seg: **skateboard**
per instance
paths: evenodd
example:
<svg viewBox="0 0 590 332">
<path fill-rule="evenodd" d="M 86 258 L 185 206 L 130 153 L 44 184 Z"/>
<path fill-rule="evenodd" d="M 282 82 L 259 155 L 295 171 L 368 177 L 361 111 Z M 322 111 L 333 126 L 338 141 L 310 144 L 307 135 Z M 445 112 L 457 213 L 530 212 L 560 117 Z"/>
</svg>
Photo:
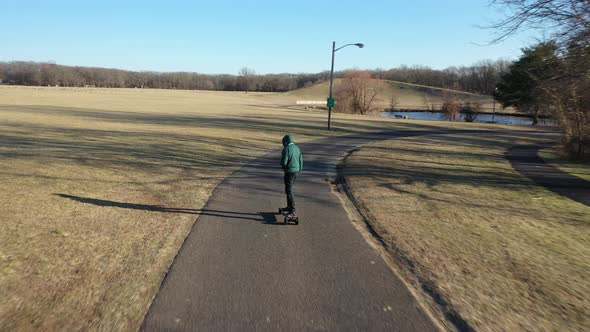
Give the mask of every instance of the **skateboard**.
<svg viewBox="0 0 590 332">
<path fill-rule="evenodd" d="M 298 226 L 299 220 L 298 216 L 290 216 L 290 213 L 282 208 L 279 208 L 278 212 L 284 216 L 284 224 L 293 223 Z"/>
</svg>

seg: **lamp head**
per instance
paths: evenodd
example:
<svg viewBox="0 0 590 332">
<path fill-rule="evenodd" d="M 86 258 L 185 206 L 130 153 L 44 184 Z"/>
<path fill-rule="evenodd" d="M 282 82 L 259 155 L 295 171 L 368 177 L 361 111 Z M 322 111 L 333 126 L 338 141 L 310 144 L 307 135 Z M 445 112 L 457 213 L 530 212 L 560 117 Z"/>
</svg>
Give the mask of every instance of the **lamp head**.
<svg viewBox="0 0 590 332">
<path fill-rule="evenodd" d="M 355 45 L 360 48 L 363 48 L 364 46 L 364 44 L 362 43 L 356 43 Z"/>
</svg>

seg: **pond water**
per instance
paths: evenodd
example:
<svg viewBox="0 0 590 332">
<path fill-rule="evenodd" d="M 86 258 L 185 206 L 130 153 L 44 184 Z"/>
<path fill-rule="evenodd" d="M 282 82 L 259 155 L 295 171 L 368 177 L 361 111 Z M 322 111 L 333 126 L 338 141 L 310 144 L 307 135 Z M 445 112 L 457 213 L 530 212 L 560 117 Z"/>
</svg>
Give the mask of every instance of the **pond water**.
<svg viewBox="0 0 590 332">
<path fill-rule="evenodd" d="M 504 115 L 478 114 L 474 122 L 493 122 L 501 124 L 522 125 L 532 125 L 532 119 L 527 117 Z M 429 120 L 446 121 L 445 114 L 440 112 L 422 112 L 401 111 L 397 112 L 382 112 L 383 117 L 402 118 L 405 116 L 410 119 L 423 120 Z M 539 119 L 539 125 L 556 125 L 556 122 L 550 119 Z M 460 114 L 460 119 L 456 121 L 464 121 L 464 114 Z"/>
</svg>

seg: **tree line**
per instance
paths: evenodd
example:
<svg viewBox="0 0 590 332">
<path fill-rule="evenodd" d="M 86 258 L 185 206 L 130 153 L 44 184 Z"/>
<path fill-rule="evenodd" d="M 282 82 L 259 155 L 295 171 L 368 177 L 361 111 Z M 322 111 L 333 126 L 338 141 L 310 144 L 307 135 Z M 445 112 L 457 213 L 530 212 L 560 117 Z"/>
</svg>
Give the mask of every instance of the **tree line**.
<svg viewBox="0 0 590 332">
<path fill-rule="evenodd" d="M 220 74 L 213 75 L 188 72 L 156 72 L 146 71 L 142 72 L 92 67 L 70 66 L 48 63 L 17 61 L 10 62 L 0 62 L 0 79 L 5 84 L 39 86 L 49 86 L 82 87 L 86 86 L 108 88 L 147 88 L 201 90 L 245 91 L 283 92 L 315 84 L 327 79 L 330 73 L 304 74 L 279 74 L 257 75 L 250 69 L 242 69 L 238 75 Z"/>
<path fill-rule="evenodd" d="M 501 59 L 496 61 L 488 60 L 484 60 L 476 63 L 470 66 L 450 67 L 442 70 L 432 69 L 425 66 L 400 66 L 402 67 L 386 70 L 377 70 L 371 71 L 371 77 L 376 78 L 429 86 L 449 89 L 486 95 L 492 95 L 493 91 L 501 76 L 512 62 L 508 60 Z"/>
<path fill-rule="evenodd" d="M 258 75 L 252 68 L 242 68 L 237 75 L 224 74 L 214 75 L 189 72 L 142 72 L 103 68 L 70 66 L 48 63 L 15 61 L 11 62 L 0 62 L 0 79 L 4 84 L 44 86 L 82 87 L 86 86 L 112 88 L 149 88 L 172 89 L 275 92 L 284 92 L 312 85 L 329 79 L 329 72 L 293 74 L 286 73 Z M 491 95 L 499 77 L 509 64 L 507 60 L 483 61 L 471 66 L 455 67 L 439 70 L 423 66 L 407 66 L 386 70 L 380 69 L 369 71 L 371 78 L 391 80 L 457 90 L 481 94 Z M 344 78 L 349 71 L 340 71 L 335 73 L 336 78 Z"/>
</svg>

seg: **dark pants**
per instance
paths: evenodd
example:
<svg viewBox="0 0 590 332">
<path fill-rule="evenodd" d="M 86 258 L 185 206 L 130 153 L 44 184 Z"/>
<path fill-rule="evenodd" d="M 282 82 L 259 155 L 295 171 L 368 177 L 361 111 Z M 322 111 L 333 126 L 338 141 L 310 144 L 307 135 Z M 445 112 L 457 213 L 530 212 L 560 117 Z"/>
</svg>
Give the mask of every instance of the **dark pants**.
<svg viewBox="0 0 590 332">
<path fill-rule="evenodd" d="M 284 176 L 285 192 L 287 196 L 287 207 L 291 212 L 295 212 L 295 201 L 293 193 L 296 178 L 298 174 L 299 173 L 285 173 Z"/>
</svg>

